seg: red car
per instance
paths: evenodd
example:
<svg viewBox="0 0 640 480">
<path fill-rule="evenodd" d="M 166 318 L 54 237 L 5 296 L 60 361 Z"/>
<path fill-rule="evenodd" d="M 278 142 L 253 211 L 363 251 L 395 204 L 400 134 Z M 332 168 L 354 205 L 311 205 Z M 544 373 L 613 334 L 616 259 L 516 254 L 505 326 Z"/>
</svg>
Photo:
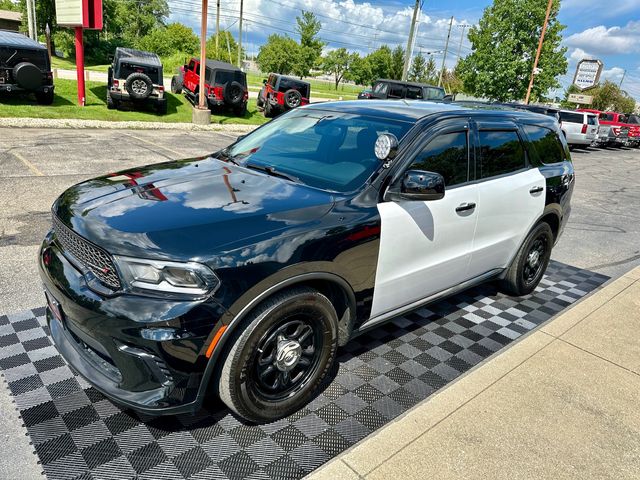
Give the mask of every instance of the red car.
<svg viewBox="0 0 640 480">
<path fill-rule="evenodd" d="M 212 110 L 216 108 L 231 108 L 236 115 L 244 116 L 247 112 L 248 92 L 246 74 L 237 67 L 229 63 L 213 60 L 207 60 L 205 70 L 205 87 L 208 107 Z M 171 89 L 173 93 L 180 93 L 184 91 L 185 95 L 191 99 L 196 106 L 199 102 L 200 64 L 198 59 L 192 58 L 188 64 L 181 67 L 179 73 L 172 78 Z"/>
<path fill-rule="evenodd" d="M 268 78 L 263 81 L 264 85 L 258 96 L 257 105 L 259 108 L 263 108 L 265 117 L 273 117 L 285 111 L 309 104 L 310 90 L 310 84 L 307 82 L 278 74 L 271 73 Z"/>
<path fill-rule="evenodd" d="M 578 111 L 594 113 L 598 115 L 600 125 L 598 133 L 597 143 L 606 144 L 610 144 L 614 143 L 637 147 L 640 143 L 640 125 L 630 123 L 627 115 L 614 112 L 604 112 L 592 109 L 580 109 Z"/>
</svg>

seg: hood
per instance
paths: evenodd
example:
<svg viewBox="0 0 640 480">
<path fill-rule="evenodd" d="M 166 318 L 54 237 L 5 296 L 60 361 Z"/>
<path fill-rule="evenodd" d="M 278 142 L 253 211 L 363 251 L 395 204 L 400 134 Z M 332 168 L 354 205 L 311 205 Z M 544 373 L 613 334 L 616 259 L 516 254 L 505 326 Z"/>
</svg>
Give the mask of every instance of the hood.
<svg viewBox="0 0 640 480">
<path fill-rule="evenodd" d="M 78 184 L 62 194 L 53 206 L 54 213 L 68 226 L 79 234 L 113 254 L 182 260 L 203 260 L 226 245 L 250 244 L 269 234 L 289 228 L 304 228 L 326 214 L 332 207 L 334 200 L 331 194 L 259 172 L 250 170 L 208 157 L 152 165 L 107 175 Z"/>
</svg>

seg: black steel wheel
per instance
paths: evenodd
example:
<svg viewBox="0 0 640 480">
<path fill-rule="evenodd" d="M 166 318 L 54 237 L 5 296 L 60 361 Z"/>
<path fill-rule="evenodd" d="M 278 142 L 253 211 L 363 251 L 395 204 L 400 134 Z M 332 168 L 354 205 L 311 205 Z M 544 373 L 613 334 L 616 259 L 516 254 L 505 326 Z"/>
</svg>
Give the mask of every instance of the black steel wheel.
<svg viewBox="0 0 640 480">
<path fill-rule="evenodd" d="M 325 296 L 315 290 L 305 287 L 297 287 L 272 297 L 259 306 L 238 328 L 222 366 L 218 388 L 220 398 L 234 412 L 248 421 L 259 423 L 271 421 L 292 414 L 313 399 L 332 365 L 337 348 L 337 316 L 332 304 Z"/>
<path fill-rule="evenodd" d="M 544 221 L 535 226 L 528 235 L 502 280 L 502 287 L 507 293 L 518 296 L 526 295 L 534 291 L 542 278 L 550 260 L 554 237 L 550 225 Z"/>
</svg>

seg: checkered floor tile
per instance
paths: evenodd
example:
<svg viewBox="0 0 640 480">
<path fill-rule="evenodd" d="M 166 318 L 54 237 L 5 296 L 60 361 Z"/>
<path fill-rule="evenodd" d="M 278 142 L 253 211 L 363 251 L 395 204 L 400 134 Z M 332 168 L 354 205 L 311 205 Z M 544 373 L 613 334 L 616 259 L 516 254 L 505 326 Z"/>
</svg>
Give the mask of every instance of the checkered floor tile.
<svg viewBox="0 0 640 480">
<path fill-rule="evenodd" d="M 42 308 L 0 318 L 0 369 L 16 403 L 47 477 L 51 479 L 198 479 L 239 478 L 266 479 L 300 478 L 404 412 L 469 369 L 604 283 L 607 277 L 552 261 L 545 277 L 534 294 L 521 298 L 510 298 L 498 293 L 492 284 L 480 286 L 402 317 L 352 341 L 340 351 L 335 376 L 322 393 L 303 409 L 290 417 L 267 425 L 246 426 L 220 405 L 210 405 L 196 415 L 162 418 L 142 417 L 120 410 L 68 368 L 51 343 Z"/>
</svg>

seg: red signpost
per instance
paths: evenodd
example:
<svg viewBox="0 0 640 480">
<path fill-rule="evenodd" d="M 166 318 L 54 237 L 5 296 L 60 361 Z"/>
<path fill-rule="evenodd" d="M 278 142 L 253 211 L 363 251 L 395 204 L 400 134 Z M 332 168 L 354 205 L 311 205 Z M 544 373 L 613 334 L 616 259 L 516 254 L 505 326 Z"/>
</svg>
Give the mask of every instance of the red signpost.
<svg viewBox="0 0 640 480">
<path fill-rule="evenodd" d="M 83 34 L 83 29 L 100 30 L 103 28 L 103 15 L 102 0 L 56 0 L 56 19 L 58 26 L 71 27 L 75 29 L 76 66 L 77 73 L 78 95 L 78 104 L 84 107 L 86 98 L 84 65 L 84 57 Z"/>
</svg>

